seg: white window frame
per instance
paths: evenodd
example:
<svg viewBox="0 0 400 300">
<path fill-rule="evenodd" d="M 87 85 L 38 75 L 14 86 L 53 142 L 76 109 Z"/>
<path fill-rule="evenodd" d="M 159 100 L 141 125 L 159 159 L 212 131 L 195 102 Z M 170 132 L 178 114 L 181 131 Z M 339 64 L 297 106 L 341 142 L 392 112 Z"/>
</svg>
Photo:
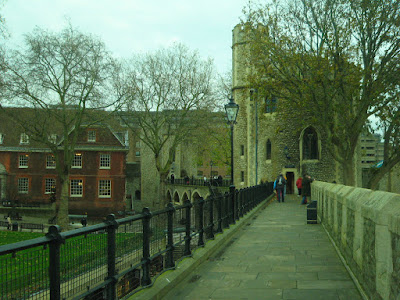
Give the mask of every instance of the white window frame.
<svg viewBox="0 0 400 300">
<path fill-rule="evenodd" d="M 102 169 L 110 169 L 111 167 L 111 156 L 112 155 L 103 153 L 104 154 L 100 154 L 100 156 L 99 160 L 100 160 L 99 164 L 100 164 L 99 168 Z"/>
<path fill-rule="evenodd" d="M 18 159 L 19 161 L 19 168 L 28 168 L 29 159 L 29 155 L 27 154 L 20 154 Z"/>
<path fill-rule="evenodd" d="M 45 194 L 51 194 L 53 192 L 53 188 L 55 188 L 56 184 L 56 179 L 54 178 L 45 178 Z"/>
<path fill-rule="evenodd" d="M 25 133 L 21 133 L 20 138 L 20 144 L 29 144 L 29 136 Z"/>
<path fill-rule="evenodd" d="M 70 182 L 70 196 L 73 197 L 82 197 L 83 195 L 83 179 L 71 179 Z"/>
<path fill-rule="evenodd" d="M 50 134 L 48 137 L 48 139 L 51 143 L 56 144 L 57 142 L 57 134 Z"/>
<path fill-rule="evenodd" d="M 4 134 L 2 133 L 0 133 L 0 144 L 3 144 L 4 140 Z"/>
<path fill-rule="evenodd" d="M 88 130 L 87 133 L 87 141 L 90 142 L 96 142 L 96 130 Z"/>
<path fill-rule="evenodd" d="M 82 168 L 82 155 L 83 157 L 82 153 L 76 153 L 75 152 L 74 157 L 71 164 L 71 168 Z"/>
<path fill-rule="evenodd" d="M 111 180 L 107 180 L 99 180 L 98 185 L 98 197 L 101 198 L 111 198 L 112 189 L 112 185 Z"/>
<path fill-rule="evenodd" d="M 56 163 L 54 155 L 51 154 L 46 156 L 46 169 L 55 169 L 56 167 Z"/>
<path fill-rule="evenodd" d="M 28 194 L 29 190 L 29 178 L 25 177 L 22 177 L 18 178 L 18 193 L 21 194 Z"/>
</svg>

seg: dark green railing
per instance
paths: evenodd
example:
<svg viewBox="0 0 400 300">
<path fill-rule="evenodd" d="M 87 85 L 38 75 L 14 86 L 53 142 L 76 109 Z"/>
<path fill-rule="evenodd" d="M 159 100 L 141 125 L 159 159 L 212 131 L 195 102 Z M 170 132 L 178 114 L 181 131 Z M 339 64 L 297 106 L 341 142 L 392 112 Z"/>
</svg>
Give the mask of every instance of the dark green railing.
<svg viewBox="0 0 400 300">
<path fill-rule="evenodd" d="M 139 214 L 117 220 L 114 215 L 109 215 L 103 223 L 61 233 L 60 227 L 56 225 L 50 227 L 46 236 L 26 241 L 0 246 L 0 299 L 104 299 L 119 299 L 127 297 L 143 288 L 151 286 L 158 275 L 167 270 L 174 269 L 177 262 L 184 257 L 190 256 L 195 248 L 204 246 L 206 240 L 213 239 L 216 233 L 220 233 L 273 193 L 272 184 L 267 184 L 239 190 L 231 188 L 229 193 L 198 200 L 193 203 L 186 201 L 183 205 L 174 206 L 170 202 L 165 209 L 153 212 L 146 208 Z"/>
</svg>

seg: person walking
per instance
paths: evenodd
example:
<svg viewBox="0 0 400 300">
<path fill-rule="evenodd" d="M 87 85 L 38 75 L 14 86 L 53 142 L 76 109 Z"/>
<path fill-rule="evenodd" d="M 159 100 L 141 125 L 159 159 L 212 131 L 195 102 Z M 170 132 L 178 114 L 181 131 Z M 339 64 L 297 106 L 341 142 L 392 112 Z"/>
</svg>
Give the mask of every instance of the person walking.
<svg viewBox="0 0 400 300">
<path fill-rule="evenodd" d="M 286 186 L 287 178 L 288 177 L 284 176 L 285 181 L 283 193 L 284 197 L 282 198 L 286 197 L 286 188 L 287 184 Z"/>
<path fill-rule="evenodd" d="M 296 185 L 298 189 L 298 196 L 301 196 L 302 194 L 302 178 L 301 175 L 298 179 L 297 178 Z"/>
<path fill-rule="evenodd" d="M 284 188 L 286 184 L 286 181 L 283 175 L 281 173 L 277 178 L 274 183 L 274 187 L 277 193 L 277 198 L 278 202 L 284 202 Z"/>
<path fill-rule="evenodd" d="M 10 216 L 8 214 L 7 219 L 7 229 L 10 230 L 12 229 L 12 224 Z"/>
<path fill-rule="evenodd" d="M 307 174 L 303 176 L 302 183 L 302 196 L 303 196 L 301 204 L 303 205 L 308 203 L 307 197 L 311 197 L 311 184 L 313 180 L 310 175 Z"/>
<path fill-rule="evenodd" d="M 81 223 L 83 227 L 86 227 L 87 225 L 87 220 L 85 215 L 81 220 Z"/>
</svg>

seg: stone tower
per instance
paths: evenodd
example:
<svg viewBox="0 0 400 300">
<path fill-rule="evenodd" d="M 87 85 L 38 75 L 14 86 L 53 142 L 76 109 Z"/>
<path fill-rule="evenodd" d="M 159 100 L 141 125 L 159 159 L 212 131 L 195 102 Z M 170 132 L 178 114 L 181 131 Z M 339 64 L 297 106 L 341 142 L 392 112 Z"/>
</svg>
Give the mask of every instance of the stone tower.
<svg viewBox="0 0 400 300">
<path fill-rule="evenodd" d="M 269 99 L 251 87 L 246 79 L 251 69 L 245 60 L 250 50 L 250 42 L 246 37 L 243 25 L 237 25 L 233 30 L 232 53 L 232 84 L 234 101 L 240 106 L 236 124 L 234 128 L 234 182 L 236 187 L 240 188 L 255 185 L 263 181 L 273 181 L 281 173 L 286 176 L 288 181 L 287 188 L 288 194 L 297 192 L 295 181 L 306 172 L 317 179 L 330 182 L 334 180 L 338 181 L 339 168 L 330 155 L 324 141 L 324 134 L 320 129 L 313 126 L 305 126 L 301 129 L 297 124 L 296 120 L 283 121 L 276 112 L 279 107 L 279 99 L 274 98 Z"/>
</svg>

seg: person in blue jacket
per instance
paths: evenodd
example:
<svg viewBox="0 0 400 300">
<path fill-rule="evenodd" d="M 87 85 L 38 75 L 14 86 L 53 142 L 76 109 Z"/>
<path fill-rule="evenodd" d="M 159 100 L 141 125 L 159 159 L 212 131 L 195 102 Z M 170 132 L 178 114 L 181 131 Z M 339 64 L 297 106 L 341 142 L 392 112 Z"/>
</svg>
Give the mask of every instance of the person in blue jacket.
<svg viewBox="0 0 400 300">
<path fill-rule="evenodd" d="M 276 190 L 277 194 L 278 203 L 279 202 L 281 202 L 281 198 L 283 203 L 284 201 L 284 189 L 286 184 L 286 180 L 283 175 L 284 174 L 280 174 L 277 178 L 274 183 L 274 189 Z"/>
</svg>

